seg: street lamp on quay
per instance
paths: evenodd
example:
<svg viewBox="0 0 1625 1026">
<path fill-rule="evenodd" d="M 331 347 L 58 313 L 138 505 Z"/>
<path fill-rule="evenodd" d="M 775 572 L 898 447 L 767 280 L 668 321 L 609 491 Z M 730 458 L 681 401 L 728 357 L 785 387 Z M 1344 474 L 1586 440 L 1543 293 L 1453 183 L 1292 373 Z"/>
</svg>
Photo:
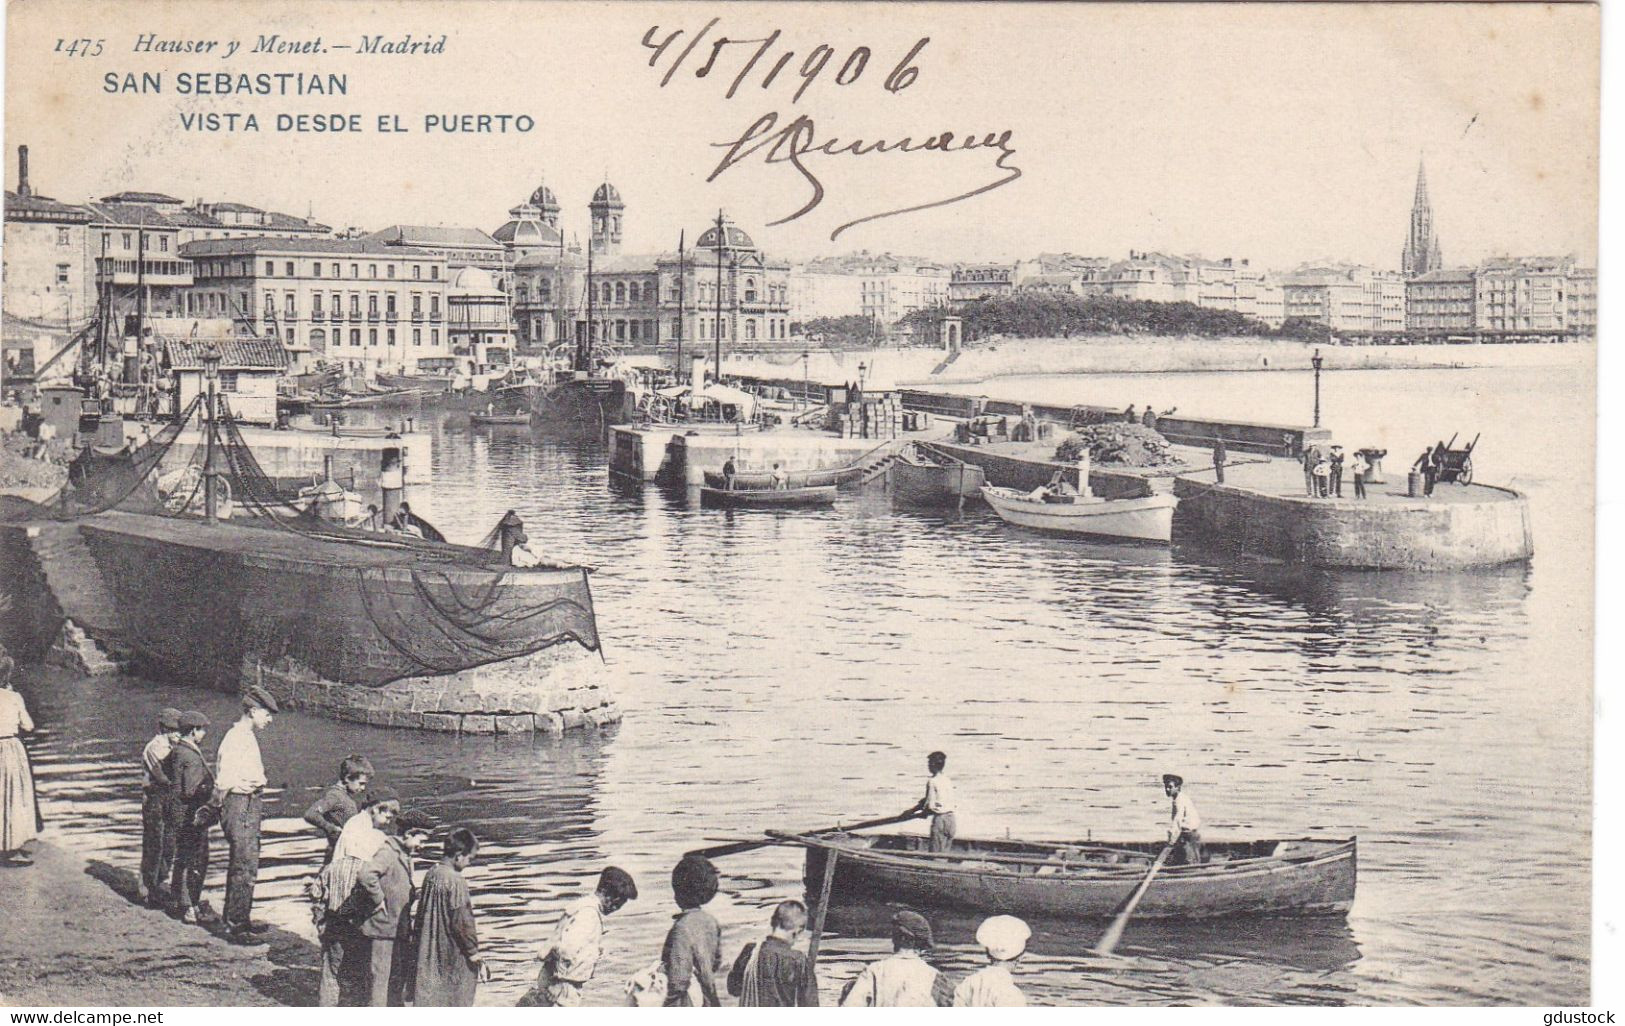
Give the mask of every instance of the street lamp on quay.
<svg viewBox="0 0 1625 1026">
<path fill-rule="evenodd" d="M 1320 376 L 1323 363 L 1323 358 L 1318 347 L 1314 353 L 1311 360 L 1314 371 L 1314 398 L 1313 427 L 1320 428 L 1321 420 Z"/>
<path fill-rule="evenodd" d="M 809 370 L 810 352 L 804 348 L 801 354 L 801 361 L 803 362 L 804 378 L 804 383 L 803 392 L 801 397 L 810 407 L 810 377 Z M 798 410 L 802 407 L 798 402 Z"/>
<path fill-rule="evenodd" d="M 867 364 L 861 361 L 858 368 L 859 373 L 858 382 L 859 391 L 861 392 L 864 386 Z"/>
</svg>

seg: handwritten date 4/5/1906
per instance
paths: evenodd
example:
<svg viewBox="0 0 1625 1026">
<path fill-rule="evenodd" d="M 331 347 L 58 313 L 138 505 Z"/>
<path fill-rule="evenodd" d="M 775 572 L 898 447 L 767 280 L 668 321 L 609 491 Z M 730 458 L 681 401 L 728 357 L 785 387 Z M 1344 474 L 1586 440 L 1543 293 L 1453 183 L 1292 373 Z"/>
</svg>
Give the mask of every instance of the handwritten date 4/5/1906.
<svg viewBox="0 0 1625 1026">
<path fill-rule="evenodd" d="M 850 228 L 864 223 L 961 202 L 1018 180 L 1023 172 L 1010 161 L 1016 152 L 1011 143 L 1013 132 L 1008 129 L 964 136 L 946 130 L 919 140 L 906 136 L 892 140 L 843 140 L 834 136 L 820 138 L 812 118 L 802 114 L 780 127 L 780 115 L 771 111 L 756 119 L 736 140 L 712 144 L 727 151 L 706 180 L 713 181 L 740 162 L 760 154 L 765 164 L 789 163 L 811 189 L 810 197 L 799 209 L 769 224 L 784 224 L 808 214 L 822 203 L 827 192 L 818 176 L 806 165 L 809 158 L 836 156 L 862 157 L 891 153 L 924 153 L 945 154 L 983 150 L 997 154 L 992 167 L 1003 173 L 998 178 L 958 194 L 859 217 L 842 224 L 831 233 L 831 241 Z"/>
</svg>

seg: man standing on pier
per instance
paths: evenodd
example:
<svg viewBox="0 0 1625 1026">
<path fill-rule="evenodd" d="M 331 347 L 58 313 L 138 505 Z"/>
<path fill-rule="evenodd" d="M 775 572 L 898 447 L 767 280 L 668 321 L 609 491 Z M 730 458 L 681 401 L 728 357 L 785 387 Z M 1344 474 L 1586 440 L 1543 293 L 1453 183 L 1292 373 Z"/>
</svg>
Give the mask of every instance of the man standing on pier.
<svg viewBox="0 0 1625 1026">
<path fill-rule="evenodd" d="M 180 737 L 180 710 L 165 707 L 159 715 L 159 730 L 143 749 L 142 760 L 145 773 L 142 810 L 143 829 L 141 871 L 138 883 L 138 897 L 149 907 L 160 907 L 173 863 L 176 839 L 168 828 L 172 788 L 165 766 L 173 747 Z"/>
<path fill-rule="evenodd" d="M 1212 455 L 1217 484 L 1225 484 L 1225 469 L 1228 457 L 1226 448 L 1222 438 L 1216 438 Z"/>
<path fill-rule="evenodd" d="M 229 941 L 239 944 L 250 943 L 268 928 L 251 920 L 251 912 L 258 869 L 263 792 L 267 781 L 256 734 L 270 724 L 279 707 L 272 696 L 261 687 L 250 687 L 242 699 L 243 715 L 223 736 L 218 753 L 216 789 L 221 796 L 222 826 L 230 850 L 223 917 Z"/>
</svg>

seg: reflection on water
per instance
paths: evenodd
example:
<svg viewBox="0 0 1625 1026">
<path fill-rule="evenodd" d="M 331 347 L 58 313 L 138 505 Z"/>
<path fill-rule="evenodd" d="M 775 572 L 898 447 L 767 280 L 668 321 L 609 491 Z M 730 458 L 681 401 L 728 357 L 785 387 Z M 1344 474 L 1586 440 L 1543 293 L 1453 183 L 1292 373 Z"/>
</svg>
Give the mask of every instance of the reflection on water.
<svg viewBox="0 0 1625 1026">
<path fill-rule="evenodd" d="M 1482 479 L 1514 479 L 1532 495 L 1538 556 L 1533 566 L 1473 574 L 1313 574 L 1162 550 L 1050 538 L 1009 528 L 983 508 L 947 513 L 895 509 L 885 493 L 842 497 L 834 509 L 786 513 L 700 510 L 684 490 L 610 485 L 601 446 L 470 428 L 453 414 L 436 424 L 435 484 L 412 503 L 456 541 L 476 542 L 510 506 L 547 557 L 591 564 L 607 658 L 625 675 L 626 722 L 608 734 L 546 742 L 408 734 L 284 714 L 263 739 L 272 786 L 261 898 L 267 920 L 310 933 L 297 893 L 321 848 L 298 818 L 348 752 L 366 752 L 399 790 L 442 820 L 468 822 L 488 843 L 470 877 L 497 976 L 480 1001 L 511 1004 L 534 976 L 533 952 L 561 907 L 611 861 L 634 873 L 643 896 L 612 919 L 604 964 L 585 994 L 591 1004 L 619 1003 L 621 981 L 656 957 L 673 910 L 666 876 L 681 851 L 773 827 L 808 828 L 894 813 L 918 799 L 926 751 L 947 750 L 967 835 L 1023 837 L 1157 836 L 1167 813 L 1158 775 L 1181 771 L 1213 837 L 1359 835 L 1360 891 L 1347 923 L 1131 924 L 1118 961 L 1092 959 L 1090 929 L 1042 923 L 1020 982 L 1040 1003 L 1576 1003 L 1588 995 L 1590 532 L 1566 528 L 1565 511 L 1589 505 L 1589 462 L 1546 446 L 1555 433 L 1585 430 L 1589 410 L 1568 406 L 1586 380 L 1558 370 L 1518 379 L 1514 407 L 1503 372 L 1368 372 L 1354 435 L 1402 447 L 1369 423 L 1429 406 L 1452 425 L 1485 424 Z M 199 707 L 224 726 L 231 699 L 174 686 L 36 675 L 23 687 L 48 735 L 34 746 L 51 834 L 133 867 L 139 845 L 136 756 L 159 707 Z M 729 956 L 762 934 L 773 904 L 802 893 L 800 852 L 773 847 L 726 859 L 724 892 L 715 903 Z M 863 912 L 837 911 L 819 961 L 825 1001 L 889 943 Z M 1136 399 L 1206 385 L 1207 395 L 1167 400 L 1223 417 L 1221 376 L 1136 377 Z M 941 966 L 956 975 L 977 966 L 972 921 L 941 919 Z M 1353 372 L 1328 381 L 1329 410 L 1355 385 Z M 1040 381 L 1059 396 L 1086 384 Z"/>
</svg>

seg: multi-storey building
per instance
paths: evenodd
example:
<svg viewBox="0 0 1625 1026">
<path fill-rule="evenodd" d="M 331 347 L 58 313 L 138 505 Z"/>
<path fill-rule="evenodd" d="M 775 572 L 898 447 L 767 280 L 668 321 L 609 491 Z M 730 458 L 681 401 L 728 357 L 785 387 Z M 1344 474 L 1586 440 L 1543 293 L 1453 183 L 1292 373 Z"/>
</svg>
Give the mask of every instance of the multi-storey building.
<svg viewBox="0 0 1625 1026">
<path fill-rule="evenodd" d="M 1016 291 L 1018 264 L 966 264 L 956 267 L 951 273 L 948 288 L 948 300 L 955 304 L 1011 295 Z"/>
<path fill-rule="evenodd" d="M 1237 312 L 1276 327 L 1287 317 L 1281 283 L 1265 271 L 1253 268 L 1247 259 L 1224 258 L 1220 260 L 1175 256 L 1152 252 L 1131 252 L 1127 260 L 1114 262 L 1083 283 L 1086 292 L 1127 299 L 1166 302 L 1187 302 L 1203 307 Z"/>
<path fill-rule="evenodd" d="M 192 262 L 194 281 L 186 294 L 185 315 L 193 317 L 235 319 L 240 333 L 277 337 L 289 352 L 293 372 L 305 371 L 321 360 L 363 373 L 417 373 L 419 359 L 439 360 L 452 356 L 445 303 L 448 279 L 445 260 L 366 239 L 250 238 L 203 240 L 185 245 L 182 255 Z"/>
<path fill-rule="evenodd" d="M 1359 266 L 1337 265 L 1303 267 L 1283 278 L 1284 310 L 1287 319 L 1299 318 L 1325 325 L 1333 330 L 1355 333 L 1399 333 L 1405 329 L 1405 288 L 1403 279 L 1398 273 Z"/>
<path fill-rule="evenodd" d="M 434 357 L 419 357 L 419 371 L 429 372 L 443 362 L 472 374 L 500 373 L 514 361 L 514 326 L 508 297 L 488 271 L 476 266 L 464 266 L 452 273 L 446 294 L 448 339 L 455 359 L 450 361 L 438 360 Z"/>
<path fill-rule="evenodd" d="M 3 309 L 7 315 L 45 324 L 71 335 L 93 314 L 97 299 L 97 284 L 94 278 L 94 257 L 92 223 L 96 216 L 88 209 L 35 193 L 29 180 L 28 147 L 18 146 L 18 189 L 4 193 L 3 268 Z"/>
<path fill-rule="evenodd" d="M 397 224 L 366 235 L 366 239 L 410 253 L 443 260 L 450 276 L 465 267 L 476 267 L 488 272 L 497 288 L 507 290 L 509 255 L 505 247 L 494 238 L 478 228 L 410 225 Z"/>
<path fill-rule="evenodd" d="M 1405 283 L 1406 305 L 1406 330 L 1419 335 L 1444 335 L 1473 332 L 1476 326 L 1476 295 L 1475 272 L 1471 267 L 1429 271 L 1409 278 Z"/>
<path fill-rule="evenodd" d="M 536 218 L 518 216 L 496 234 L 534 241 L 512 267 L 512 293 L 520 347 L 532 351 L 585 337 L 590 320 L 594 340 L 640 347 L 672 345 L 679 337 L 686 343 L 779 341 L 789 338 L 790 299 L 789 264 L 768 259 L 745 231 L 725 219 L 702 230 L 682 254 L 672 251 L 640 255 L 622 253 L 625 203 L 611 184 L 602 184 L 591 201 L 591 278 L 589 291 L 587 253 L 560 244 L 559 228 L 544 216 L 551 193 L 542 188 L 519 213 L 537 213 Z"/>
<path fill-rule="evenodd" d="M 1576 273 L 1573 257 L 1526 257 L 1496 259 L 1485 262 L 1477 270 L 1475 302 L 1478 328 L 1490 332 L 1513 333 L 1527 332 L 1595 333 L 1595 271 Z M 1571 319 L 1571 309 L 1589 322 L 1577 324 Z"/>
<path fill-rule="evenodd" d="M 802 323 L 819 318 L 835 318 L 860 315 L 862 311 L 862 279 L 855 275 L 837 272 L 812 270 L 807 264 L 791 267 L 788 278 L 789 311 L 793 322 Z"/>
</svg>

